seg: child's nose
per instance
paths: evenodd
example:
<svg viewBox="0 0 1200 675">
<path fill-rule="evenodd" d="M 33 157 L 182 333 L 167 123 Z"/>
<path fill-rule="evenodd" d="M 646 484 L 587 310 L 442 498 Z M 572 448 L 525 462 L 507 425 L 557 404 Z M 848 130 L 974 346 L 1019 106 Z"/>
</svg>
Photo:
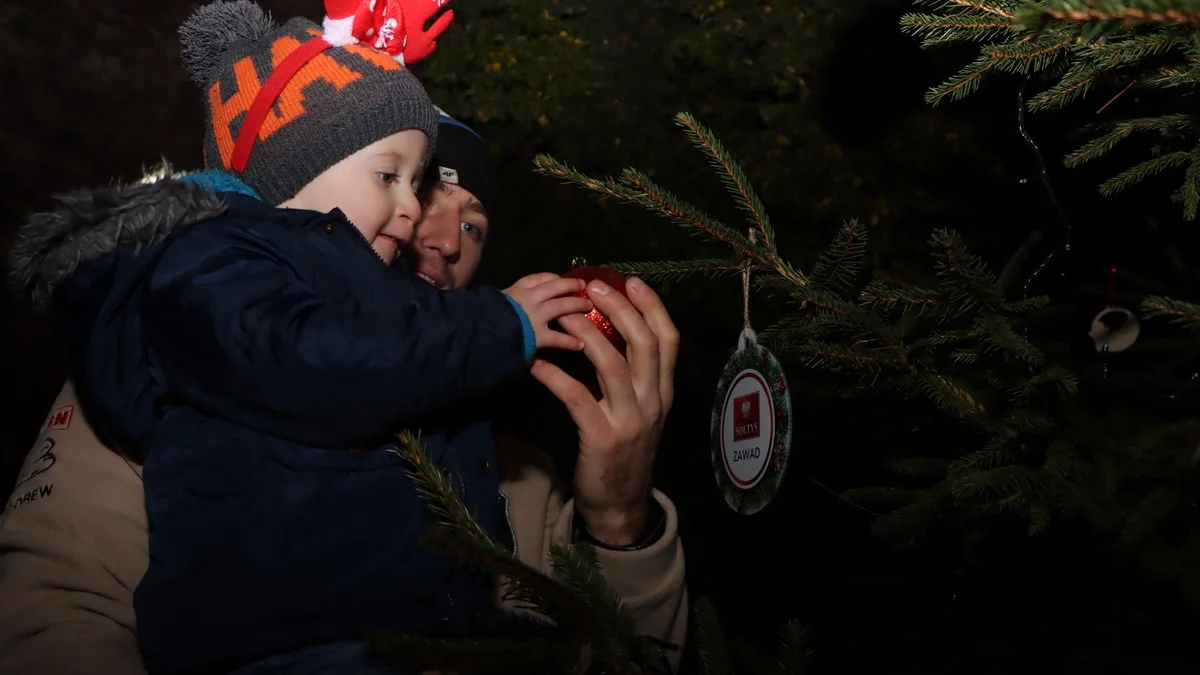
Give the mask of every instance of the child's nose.
<svg viewBox="0 0 1200 675">
<path fill-rule="evenodd" d="M 421 217 L 421 206 L 415 195 L 406 195 L 397 202 L 394 223 L 389 234 L 402 243 L 407 243 L 412 240 L 415 225 Z"/>
</svg>

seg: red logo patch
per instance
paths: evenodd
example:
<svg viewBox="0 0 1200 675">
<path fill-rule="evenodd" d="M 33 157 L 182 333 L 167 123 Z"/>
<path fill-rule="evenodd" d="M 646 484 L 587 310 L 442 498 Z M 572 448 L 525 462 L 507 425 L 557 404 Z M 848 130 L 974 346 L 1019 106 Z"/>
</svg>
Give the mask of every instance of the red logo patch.
<svg viewBox="0 0 1200 675">
<path fill-rule="evenodd" d="M 53 410 L 50 415 L 46 425 L 46 430 L 58 430 L 67 429 L 70 425 L 72 421 L 74 409 L 74 405 L 69 405 Z"/>
<path fill-rule="evenodd" d="M 733 402 L 734 421 L 733 440 L 736 442 L 759 437 L 760 433 L 759 398 L 759 392 L 755 391 L 735 398 Z"/>
</svg>

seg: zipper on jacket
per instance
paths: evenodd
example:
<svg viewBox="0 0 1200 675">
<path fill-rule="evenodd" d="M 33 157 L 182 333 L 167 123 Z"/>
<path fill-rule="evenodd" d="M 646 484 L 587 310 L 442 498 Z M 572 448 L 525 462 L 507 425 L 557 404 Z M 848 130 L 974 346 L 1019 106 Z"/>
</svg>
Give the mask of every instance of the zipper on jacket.
<svg viewBox="0 0 1200 675">
<path fill-rule="evenodd" d="M 368 248 L 380 262 L 389 267 L 391 266 L 373 247 L 370 242 L 360 230 L 351 223 L 348 219 L 343 216 L 341 220 L 343 224 L 349 227 Z"/>
</svg>

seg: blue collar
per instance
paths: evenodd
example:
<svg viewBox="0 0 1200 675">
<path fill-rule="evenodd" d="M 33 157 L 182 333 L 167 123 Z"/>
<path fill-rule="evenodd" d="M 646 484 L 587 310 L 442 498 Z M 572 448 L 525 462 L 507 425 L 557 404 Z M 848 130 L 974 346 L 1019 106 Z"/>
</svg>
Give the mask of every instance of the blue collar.
<svg viewBox="0 0 1200 675">
<path fill-rule="evenodd" d="M 215 170 L 206 170 L 183 175 L 176 179 L 179 181 L 200 186 L 215 192 L 238 193 L 250 197 L 261 202 L 262 198 L 250 187 L 229 173 Z"/>
</svg>

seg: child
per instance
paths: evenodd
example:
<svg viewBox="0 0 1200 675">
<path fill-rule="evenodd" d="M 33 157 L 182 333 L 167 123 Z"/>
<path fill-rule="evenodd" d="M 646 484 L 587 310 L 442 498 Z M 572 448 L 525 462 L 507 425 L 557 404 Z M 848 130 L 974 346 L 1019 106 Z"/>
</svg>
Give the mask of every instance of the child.
<svg viewBox="0 0 1200 675">
<path fill-rule="evenodd" d="M 489 600 L 488 580 L 458 569 L 449 557 L 418 544 L 429 520 L 390 435 L 401 426 L 420 430 L 431 457 L 450 473 L 460 494 L 485 527 L 494 528 L 504 519 L 489 425 L 477 399 L 526 369 L 536 348 L 582 348 L 580 341 L 546 327 L 559 316 L 591 309 L 580 281 L 542 274 L 524 278 L 504 293 L 491 288 L 442 292 L 391 265 L 420 215 L 415 188 L 437 133 L 436 111 L 418 81 L 389 53 L 347 39 L 346 24 L 327 19 L 327 33 L 302 18 L 277 27 L 255 4 L 242 0 L 202 6 L 181 28 L 185 62 L 209 104 L 205 149 L 208 165 L 223 172 L 68 197 L 62 213 L 38 215 L 23 229 L 13 255 L 13 279 L 37 304 L 55 310 L 71 348 L 74 374 L 89 410 L 116 440 L 145 451 L 144 486 L 150 525 L 150 563 L 134 599 L 144 660 L 150 674 L 254 672 L 271 656 L 279 672 L 311 672 L 375 628 L 446 637 L 468 633 L 474 611 Z M 432 31 L 407 35 L 404 48 L 430 49 Z"/>
</svg>

